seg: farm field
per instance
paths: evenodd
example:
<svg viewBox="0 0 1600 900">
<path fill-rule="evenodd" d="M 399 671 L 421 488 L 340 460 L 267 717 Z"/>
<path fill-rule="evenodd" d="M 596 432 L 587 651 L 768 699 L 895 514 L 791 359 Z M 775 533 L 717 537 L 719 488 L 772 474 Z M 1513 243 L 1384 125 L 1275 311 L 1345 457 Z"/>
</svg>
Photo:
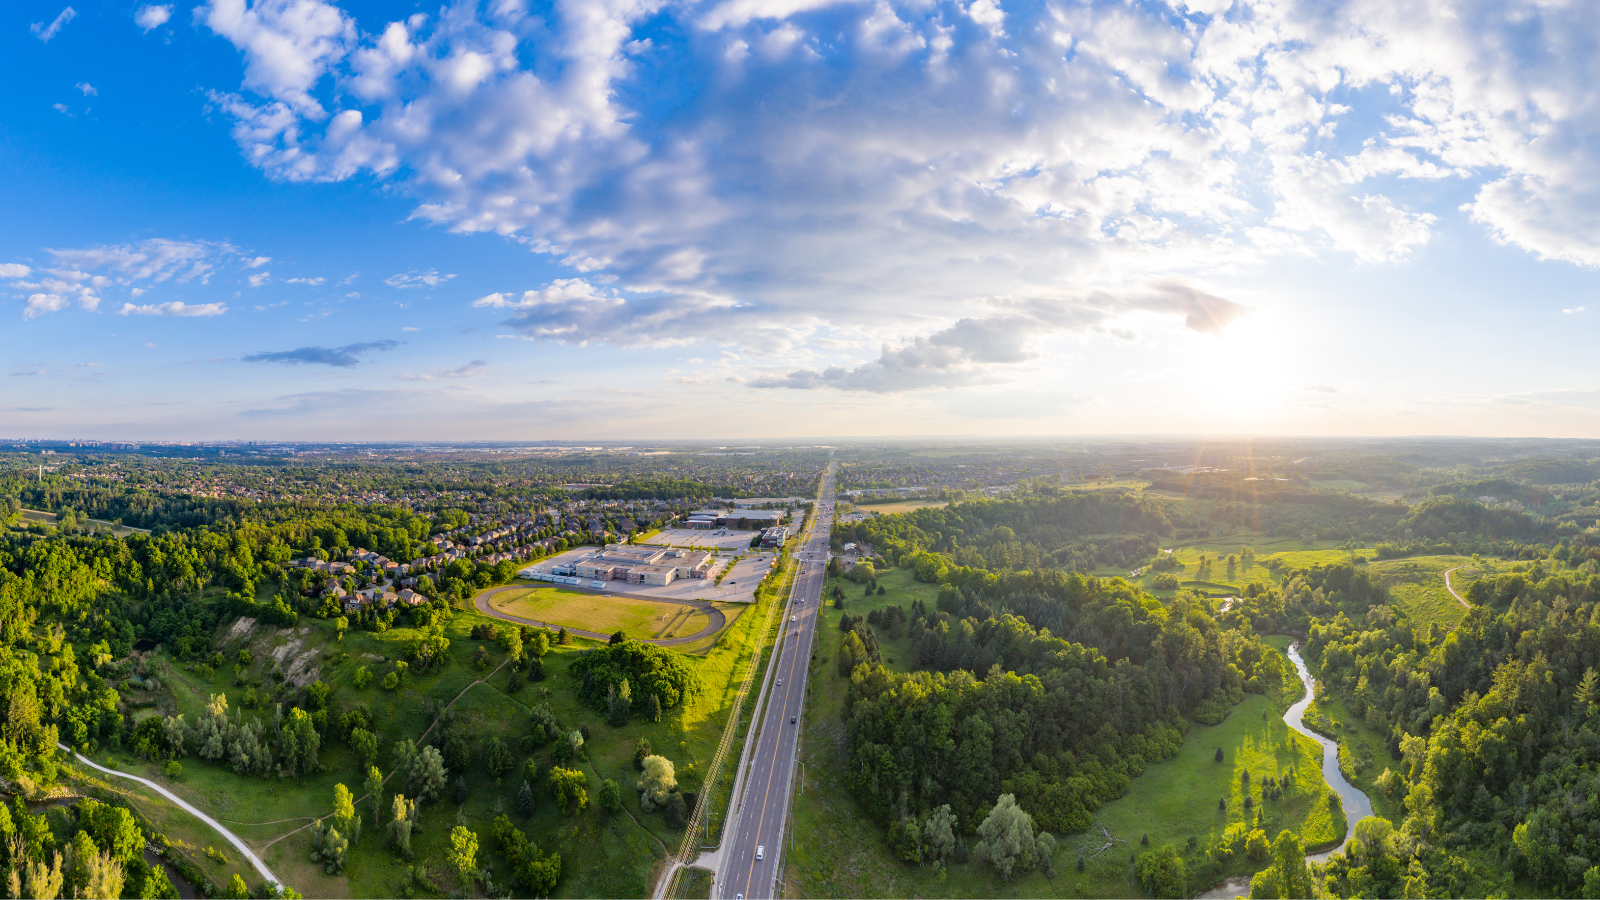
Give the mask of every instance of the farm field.
<svg viewBox="0 0 1600 900">
<path fill-rule="evenodd" d="M 682 605 L 565 590 L 557 587 L 531 587 L 499 591 L 487 601 L 494 609 L 532 620 L 605 634 L 621 631 L 630 638 L 649 639 L 692 635 L 709 626 L 709 619 L 705 613 Z"/>
</svg>

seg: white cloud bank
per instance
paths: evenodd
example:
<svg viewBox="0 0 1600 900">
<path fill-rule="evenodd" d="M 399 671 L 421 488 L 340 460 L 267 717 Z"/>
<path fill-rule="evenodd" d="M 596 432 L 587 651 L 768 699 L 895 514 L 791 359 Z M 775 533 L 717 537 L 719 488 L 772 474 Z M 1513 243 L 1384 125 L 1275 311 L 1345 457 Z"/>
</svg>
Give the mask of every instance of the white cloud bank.
<svg viewBox="0 0 1600 900">
<path fill-rule="evenodd" d="M 31 266 L 20 263 L 0 263 L 1 286 L 20 291 L 26 298 L 23 319 L 31 319 L 67 308 L 74 303 L 86 311 L 97 311 L 107 291 L 123 289 L 135 300 L 155 285 L 168 283 L 204 285 L 224 265 L 238 257 L 238 249 L 224 242 L 174 240 L 157 238 L 135 243 L 72 249 L 46 249 L 53 262 L 43 266 Z M 221 303 L 193 304 L 172 302 L 146 305 L 125 304 L 120 315 L 215 316 L 227 311 Z"/>
<path fill-rule="evenodd" d="M 1176 315 L 1197 332 L 1222 328 L 1234 307 L 1182 295 L 1187 285 L 1284 255 L 1332 256 L 1380 266 L 1412 256 L 1444 218 L 1469 218 L 1495 239 L 1548 259 L 1600 266 L 1600 118 L 1595 91 L 1600 5 L 1507 0 L 1457 2 L 1448 17 L 1426 0 L 1242 0 L 1232 3 L 830 2 L 826 0 L 741 0 L 672 6 L 660 0 L 557 0 L 539 17 L 517 2 L 459 3 L 363 32 L 349 13 L 329 0 L 210 0 L 196 19 L 239 49 L 244 63 L 240 90 L 213 94 L 247 160 L 276 179 L 341 180 L 365 174 L 396 184 L 416 199 L 415 217 L 463 232 L 497 232 L 565 263 L 575 276 L 530 293 L 489 295 L 477 305 L 514 311 L 507 325 L 535 339 L 639 345 L 721 340 L 775 353 L 828 328 L 857 339 L 926 334 L 861 366 L 799 379 L 884 390 L 1001 365 L 960 337 L 990 319 L 973 297 L 1048 298 L 1069 330 L 1094 328 L 1141 311 Z M 432 271 L 388 278 L 392 287 L 437 287 Z M 1440 192 L 1472 198 L 1459 208 L 1440 206 Z"/>
</svg>

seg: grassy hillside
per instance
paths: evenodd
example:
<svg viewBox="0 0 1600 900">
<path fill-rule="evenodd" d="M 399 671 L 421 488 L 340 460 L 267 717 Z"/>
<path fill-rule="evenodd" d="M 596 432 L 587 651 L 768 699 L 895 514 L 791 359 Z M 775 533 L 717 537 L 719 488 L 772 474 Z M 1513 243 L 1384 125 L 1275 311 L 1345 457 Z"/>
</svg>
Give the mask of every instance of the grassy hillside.
<svg viewBox="0 0 1600 900">
<path fill-rule="evenodd" d="M 587 642 L 554 648 L 545 659 L 547 680 L 514 687 L 499 643 L 470 638 L 473 626 L 499 622 L 472 611 L 460 612 L 446 625 L 450 661 L 434 674 L 412 674 L 394 691 L 378 685 L 419 635 L 414 629 L 394 628 L 379 634 L 352 629 L 339 641 L 331 622 L 306 618 L 290 630 L 245 621 L 224 623 L 214 647 L 225 663 L 217 668 L 178 662 L 158 651 L 145 664 L 160 684 L 146 715 L 183 715 L 191 724 L 203 716 L 209 695 L 226 694 L 230 710 L 241 710 L 249 693 L 256 703 L 245 715 L 271 719 L 273 704 L 299 699 L 298 683 L 320 680 L 332 687 L 321 755 L 322 771 L 291 780 L 236 775 L 228 768 L 191 755 L 169 787 L 229 825 L 287 882 L 307 896 L 383 897 L 414 893 L 440 895 L 455 890 L 444 859 L 449 830 L 460 823 L 479 834 L 480 858 L 501 890 L 510 886 L 510 867 L 495 851 L 489 822 L 504 811 L 542 849 L 563 856 L 559 896 L 623 897 L 647 895 L 656 865 L 683 837 L 660 814 L 640 810 L 633 761 L 636 740 L 647 737 L 655 752 L 673 760 L 682 790 L 696 791 L 725 724 L 733 690 L 759 643 L 767 600 L 738 616 L 716 641 L 685 656 L 701 678 L 701 693 L 653 724 L 637 716 L 624 727 L 611 727 L 602 713 L 580 702 L 570 666 Z M 362 798 L 363 769 L 355 752 L 333 735 L 340 710 L 366 708 L 379 735 L 378 764 L 387 774 L 396 740 L 423 736 L 446 706 L 473 748 L 471 763 L 448 776 L 467 780 L 467 799 L 458 805 L 447 797 L 424 807 L 414 841 L 415 859 L 407 864 L 384 846 L 383 817 L 375 816 L 371 798 L 358 799 L 357 808 L 365 820 L 361 841 L 352 847 L 344 875 L 329 876 L 311 858 L 311 818 L 329 814 L 337 782 Z M 550 746 L 525 742 L 533 706 L 547 703 L 564 729 L 588 727 L 587 757 L 577 766 L 588 775 L 589 808 L 577 816 L 563 816 L 544 781 L 534 784 L 539 807 L 527 820 L 517 815 L 514 800 L 527 761 L 551 765 Z M 163 829 L 188 843 L 213 880 L 224 884 L 235 870 L 254 883 L 253 873 L 220 838 L 177 810 L 150 801 L 140 804 Z M 500 780 L 489 775 L 481 753 L 492 736 L 514 751 L 515 768 Z M 145 777 L 163 778 L 160 767 L 124 752 L 102 751 L 96 761 Z M 622 786 L 623 810 L 611 815 L 598 808 L 597 796 L 603 777 Z M 420 867 L 424 881 L 407 885 L 408 865 Z M 355 687 L 362 667 L 374 678 L 366 688 Z M 225 862 L 205 857 L 207 845 L 217 845 Z M 391 779 L 384 792 L 384 804 L 402 785 Z M 235 674 L 241 650 L 249 661 Z"/>
</svg>

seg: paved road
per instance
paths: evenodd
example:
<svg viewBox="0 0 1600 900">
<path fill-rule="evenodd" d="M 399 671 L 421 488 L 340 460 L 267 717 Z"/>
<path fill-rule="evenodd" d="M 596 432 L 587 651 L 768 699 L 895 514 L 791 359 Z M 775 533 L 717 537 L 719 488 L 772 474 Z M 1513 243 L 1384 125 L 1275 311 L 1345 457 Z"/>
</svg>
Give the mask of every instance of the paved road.
<svg viewBox="0 0 1600 900">
<path fill-rule="evenodd" d="M 712 898 L 768 898 L 774 896 L 781 842 L 785 833 L 803 709 L 807 673 L 824 583 L 833 510 L 833 476 L 831 467 L 821 486 L 817 520 L 809 538 L 794 555 L 800 567 L 788 615 L 794 619 L 783 623 L 782 642 L 772 675 L 783 682 L 772 686 L 761 714 L 761 730 L 749 764 L 741 795 L 734 798 L 712 890 Z"/>
<path fill-rule="evenodd" d="M 726 617 L 724 613 L 709 603 L 696 600 L 681 600 L 615 592 L 605 592 L 610 596 L 692 607 L 706 613 L 710 620 L 708 626 L 695 634 L 684 637 L 661 639 L 640 639 L 645 643 L 663 646 L 669 646 L 693 643 L 716 634 L 726 626 Z M 492 608 L 488 602 L 489 598 L 503 591 L 526 588 L 534 585 L 509 585 L 484 591 L 475 598 L 475 606 L 481 612 L 492 617 L 534 627 L 547 627 L 555 631 L 565 626 L 570 634 L 607 642 L 612 635 L 598 633 L 552 623 L 547 623 L 517 616 Z M 563 586 L 567 591 L 574 588 Z"/>
<path fill-rule="evenodd" d="M 101 766 L 62 744 L 57 745 L 62 749 L 71 751 L 78 761 L 100 772 L 135 781 L 149 787 L 201 820 L 220 834 L 249 860 L 264 879 L 275 886 L 282 888 L 282 884 L 259 857 L 235 834 L 216 821 L 164 787 L 144 778 Z"/>
</svg>

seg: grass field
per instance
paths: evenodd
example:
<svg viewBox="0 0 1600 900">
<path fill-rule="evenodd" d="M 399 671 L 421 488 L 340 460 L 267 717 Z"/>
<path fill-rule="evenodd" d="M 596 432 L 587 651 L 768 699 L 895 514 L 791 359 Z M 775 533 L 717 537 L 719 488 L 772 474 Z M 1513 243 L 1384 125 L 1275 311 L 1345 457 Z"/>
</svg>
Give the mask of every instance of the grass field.
<svg viewBox="0 0 1600 900">
<path fill-rule="evenodd" d="M 1457 556 L 1420 556 L 1371 563 L 1371 570 L 1391 592 L 1396 603 L 1419 628 L 1425 630 L 1429 624 L 1436 623 L 1442 628 L 1452 628 L 1466 616 L 1467 608 L 1447 591 L 1443 572 L 1462 566 L 1472 566 L 1473 559 Z M 1452 584 L 1463 597 L 1474 578 L 1474 569 L 1463 569 L 1452 574 Z"/>
<path fill-rule="evenodd" d="M 890 503 L 877 503 L 855 504 L 856 508 L 863 512 L 873 512 L 884 515 L 908 512 L 925 508 L 943 508 L 948 506 L 948 501 L 914 500 L 903 500 Z"/>
<path fill-rule="evenodd" d="M 687 606 L 565 590 L 561 588 L 543 586 L 503 590 L 490 598 L 489 603 L 495 609 L 528 619 L 605 634 L 621 631 L 630 638 L 649 639 L 693 635 L 709 625 L 709 619 L 704 613 Z"/>
<path fill-rule="evenodd" d="M 23 509 L 18 513 L 20 522 L 25 523 L 39 523 L 53 528 L 57 525 L 58 517 L 55 513 Z M 95 519 L 81 519 L 79 524 L 90 524 L 109 528 L 116 537 L 125 537 L 134 533 L 150 534 L 149 530 L 117 525 L 105 520 Z"/>
<path fill-rule="evenodd" d="M 1102 853 L 1079 874 L 1073 865 L 1078 847 L 1089 842 L 1088 835 L 1061 835 L 1054 879 L 1035 871 L 1006 883 L 980 863 L 951 864 L 942 882 L 931 869 L 900 862 L 888 851 L 882 827 L 866 818 L 852 798 L 840 771 L 844 736 L 843 715 L 847 686 L 828 662 L 840 648 L 839 611 L 829 608 L 820 624 L 802 745 L 803 791 L 794 800 L 793 834 L 783 874 L 786 897 L 1119 897 L 1142 895 L 1128 880 L 1127 845 Z M 1320 776 L 1320 746 L 1282 723 L 1280 705 L 1251 694 L 1218 726 L 1193 726 L 1176 758 L 1151 765 L 1141 777 L 1134 779 L 1127 794 L 1102 808 L 1094 821 L 1135 846 L 1146 833 L 1153 848 L 1171 842 L 1189 857 L 1189 868 L 1202 881 L 1210 876 L 1198 868 L 1199 855 L 1186 852 L 1188 837 L 1195 837 L 1200 851 L 1243 813 L 1240 772 L 1248 767 L 1256 785 L 1264 775 L 1280 775 L 1294 768 L 1301 773 L 1288 797 L 1264 806 L 1269 832 L 1286 826 L 1302 832 L 1308 844 L 1330 843 L 1344 834 L 1343 812 L 1330 810 L 1324 798 L 1330 790 Z M 847 612 L 857 613 L 917 596 L 933 600 L 931 586 L 914 583 L 891 586 L 887 597 L 848 600 Z M 1237 860 L 1216 877 L 1252 871 L 1252 864 Z M 1218 765 L 1212 758 L 1218 745 L 1225 749 L 1226 762 Z M 886 657 L 900 653 L 892 640 L 883 642 Z M 1229 797 L 1227 813 L 1217 810 L 1218 798 Z M 891 573 L 879 579 L 884 585 L 905 573 Z M 1191 882 L 1191 892 L 1209 885 Z"/>
<path fill-rule="evenodd" d="M 432 705 L 450 703 L 476 754 L 495 735 L 514 751 L 516 769 L 502 780 L 492 778 L 477 755 L 459 774 L 468 782 L 468 800 L 460 806 L 445 799 L 424 808 L 411 864 L 424 868 L 428 883 L 408 889 L 425 896 L 456 891 L 445 871 L 447 832 L 459 821 L 480 835 L 480 861 L 494 873 L 498 890 L 509 885 L 507 865 L 494 850 L 488 823 L 501 812 L 509 813 L 540 848 L 562 854 L 563 870 L 557 896 L 618 897 L 647 895 L 658 863 L 681 842 L 682 833 L 639 807 L 633 758 L 636 739 L 648 737 L 655 752 L 673 760 L 681 788 L 697 791 L 728 717 L 733 687 L 761 642 L 755 623 L 765 620 L 765 606 L 740 604 L 729 629 L 686 656 L 701 678 L 701 692 L 654 724 L 637 717 L 619 729 L 606 724 L 604 715 L 579 701 L 569 667 L 588 640 L 554 648 L 545 660 L 548 679 L 512 691 L 499 644 L 469 638 L 471 627 L 496 621 L 468 609 L 447 624 L 450 662 L 434 674 L 409 675 L 402 689 L 354 688 L 355 672 L 363 665 L 380 680 L 420 635 L 410 628 L 394 628 L 379 634 L 355 629 L 337 642 L 330 622 L 305 618 L 293 630 L 262 626 L 232 637 L 226 623 L 215 646 L 230 662 L 212 674 L 157 653 L 151 667 L 170 691 L 159 708 L 193 722 L 203 715 L 208 695 L 225 693 L 231 710 L 239 710 L 247 687 L 255 690 L 265 705 L 244 715 L 271 718 L 272 703 L 292 700 L 297 692 L 271 675 L 275 650 L 288 668 L 298 659 L 333 689 L 331 713 L 358 706 L 368 709 L 380 735 L 379 765 L 388 771 L 395 741 L 419 737 L 432 722 Z M 320 754 L 325 771 L 290 780 L 237 776 L 229 769 L 190 755 L 171 789 L 223 821 L 257 850 L 280 877 L 307 896 L 400 896 L 408 864 L 386 850 L 370 798 L 356 804 L 367 823 L 342 876 L 330 876 L 310 860 L 310 833 L 300 828 L 330 811 L 336 782 L 361 795 L 361 762 L 329 729 Z M 512 802 L 526 759 L 550 765 L 549 746 L 523 747 L 530 711 L 547 702 L 564 728 L 589 727 L 591 735 L 580 767 L 589 776 L 590 809 L 572 818 L 561 815 L 542 780 L 534 785 L 540 806 L 526 821 L 515 814 Z M 196 848 L 196 860 L 221 885 L 237 870 L 253 885 L 256 879 L 235 851 L 193 818 L 155 802 L 138 801 L 162 830 Z M 123 753 L 101 751 L 96 761 L 131 773 L 159 779 L 158 767 Z M 622 787 L 623 811 L 607 815 L 593 803 L 602 778 L 614 779 Z M 242 648 L 254 658 L 239 684 L 230 666 Z M 212 844 L 229 856 L 228 864 L 212 862 L 202 854 Z M 472 661 L 480 646 L 487 650 L 489 665 L 479 669 Z M 678 606 L 642 604 L 671 616 Z M 391 780 L 384 800 L 400 786 Z"/>
</svg>

